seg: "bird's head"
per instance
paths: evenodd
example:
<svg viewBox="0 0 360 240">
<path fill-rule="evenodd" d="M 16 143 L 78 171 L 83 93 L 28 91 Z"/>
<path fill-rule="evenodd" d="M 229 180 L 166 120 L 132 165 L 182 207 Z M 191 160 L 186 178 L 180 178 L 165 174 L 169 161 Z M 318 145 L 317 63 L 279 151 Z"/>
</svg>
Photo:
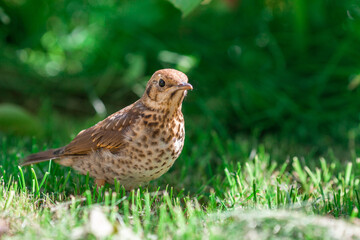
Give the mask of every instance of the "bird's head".
<svg viewBox="0 0 360 240">
<path fill-rule="evenodd" d="M 154 109 L 165 109 L 174 110 L 180 108 L 183 100 L 187 93 L 187 90 L 191 90 L 193 89 L 192 85 L 188 83 L 188 79 L 186 75 L 179 71 L 172 69 L 163 69 L 155 72 L 150 79 L 147 84 L 146 89 L 142 97 L 143 103 L 147 106 Z"/>
</svg>

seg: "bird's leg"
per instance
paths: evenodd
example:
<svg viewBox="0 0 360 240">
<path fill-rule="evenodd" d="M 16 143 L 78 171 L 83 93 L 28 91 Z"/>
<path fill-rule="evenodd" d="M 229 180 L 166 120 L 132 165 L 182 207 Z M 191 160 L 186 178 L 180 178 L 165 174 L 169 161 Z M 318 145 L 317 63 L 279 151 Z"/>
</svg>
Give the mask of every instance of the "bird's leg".
<svg viewBox="0 0 360 240">
<path fill-rule="evenodd" d="M 97 187 L 97 191 L 98 190 L 105 185 L 105 180 L 103 179 L 95 179 L 95 183 Z"/>
</svg>

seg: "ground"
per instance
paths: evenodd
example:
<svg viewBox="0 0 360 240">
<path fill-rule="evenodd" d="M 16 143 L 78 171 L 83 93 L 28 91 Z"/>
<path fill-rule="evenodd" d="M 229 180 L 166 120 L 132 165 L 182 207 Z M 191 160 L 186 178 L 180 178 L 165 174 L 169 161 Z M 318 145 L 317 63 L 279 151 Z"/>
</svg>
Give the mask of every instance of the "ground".
<svg viewBox="0 0 360 240">
<path fill-rule="evenodd" d="M 249 139 L 221 141 L 219 136 L 215 132 L 191 138 L 187 142 L 182 154 L 170 171 L 160 178 L 143 187 L 127 193 L 118 183 L 108 185 L 97 191 L 89 177 L 80 175 L 70 169 L 50 162 L 23 168 L 18 167 L 17 163 L 26 154 L 51 147 L 34 139 L 6 136 L 1 137 L 0 168 L 2 172 L 0 183 L 0 233 L 4 239 L 33 239 L 46 238 L 69 239 L 99 239 L 104 238 L 117 239 L 232 239 L 241 236 L 246 239 L 360 239 L 359 210 L 360 205 L 359 192 L 359 159 L 340 160 L 329 150 L 325 157 L 309 156 L 282 156 L 275 143 L 268 151 L 263 145 L 252 146 Z"/>
</svg>

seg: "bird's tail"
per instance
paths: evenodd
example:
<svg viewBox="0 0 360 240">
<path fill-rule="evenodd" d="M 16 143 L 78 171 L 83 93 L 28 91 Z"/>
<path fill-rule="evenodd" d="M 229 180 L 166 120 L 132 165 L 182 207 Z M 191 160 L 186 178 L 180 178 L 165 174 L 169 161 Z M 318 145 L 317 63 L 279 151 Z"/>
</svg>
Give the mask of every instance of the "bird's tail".
<svg viewBox="0 0 360 240">
<path fill-rule="evenodd" d="M 64 151 L 64 147 L 61 148 L 53 149 L 29 155 L 20 163 L 20 166 L 25 166 L 42 162 L 54 159 L 57 159 L 62 156 L 62 155 Z"/>
</svg>

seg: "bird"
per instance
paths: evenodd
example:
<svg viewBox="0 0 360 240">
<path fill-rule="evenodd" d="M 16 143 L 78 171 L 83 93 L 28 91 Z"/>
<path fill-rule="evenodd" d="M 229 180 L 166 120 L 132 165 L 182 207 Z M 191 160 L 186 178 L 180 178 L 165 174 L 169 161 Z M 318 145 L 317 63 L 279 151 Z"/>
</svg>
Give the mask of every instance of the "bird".
<svg viewBox="0 0 360 240">
<path fill-rule="evenodd" d="M 183 72 L 173 69 L 162 69 L 155 72 L 149 80 L 141 98 L 132 104 L 114 113 L 91 127 L 79 132 L 77 136 L 66 146 L 37 153 L 27 156 L 20 165 L 24 166 L 52 160 L 61 165 L 71 167 L 81 174 L 92 176 L 97 187 L 103 186 L 107 182 L 113 185 L 116 179 L 126 190 L 130 190 L 158 178 L 169 170 L 182 151 L 184 145 L 185 135 L 184 117 L 182 111 L 182 103 L 189 90 L 193 90 L 192 86 L 188 81 L 188 77 Z"/>
</svg>

